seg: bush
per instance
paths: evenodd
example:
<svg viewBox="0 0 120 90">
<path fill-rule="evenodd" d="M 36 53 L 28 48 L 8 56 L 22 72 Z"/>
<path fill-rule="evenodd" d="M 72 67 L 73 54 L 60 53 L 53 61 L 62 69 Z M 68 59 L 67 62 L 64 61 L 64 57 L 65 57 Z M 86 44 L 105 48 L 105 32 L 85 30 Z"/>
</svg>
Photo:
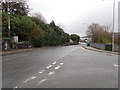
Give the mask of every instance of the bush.
<svg viewBox="0 0 120 90">
<path fill-rule="evenodd" d="M 28 42 L 22 41 L 24 42 L 12 42 L 12 49 L 23 49 L 31 47 L 30 43 Z"/>
<path fill-rule="evenodd" d="M 79 43 L 80 39 L 80 37 L 76 34 L 72 34 L 70 37 L 73 42 L 77 44 Z"/>
<path fill-rule="evenodd" d="M 37 27 L 35 28 L 34 28 L 30 35 L 30 36 L 29 40 L 31 44 L 35 47 L 40 47 L 44 45 L 44 35 L 42 31 Z"/>
</svg>

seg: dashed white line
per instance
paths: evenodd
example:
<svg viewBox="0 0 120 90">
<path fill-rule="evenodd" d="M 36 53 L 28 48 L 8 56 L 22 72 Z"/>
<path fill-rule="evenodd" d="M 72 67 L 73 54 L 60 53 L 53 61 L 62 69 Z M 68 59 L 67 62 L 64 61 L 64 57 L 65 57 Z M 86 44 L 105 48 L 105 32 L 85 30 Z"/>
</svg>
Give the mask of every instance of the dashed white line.
<svg viewBox="0 0 120 90">
<path fill-rule="evenodd" d="M 51 63 L 54 65 L 57 63 L 55 62 Z"/>
<path fill-rule="evenodd" d="M 60 66 L 58 66 L 53 69 L 57 69 L 56 70 L 60 68 Z"/>
<path fill-rule="evenodd" d="M 42 72 L 42 71 L 38 73 L 40 74 L 44 73 Z"/>
<path fill-rule="evenodd" d="M 46 70 L 40 70 L 42 71 L 38 72 L 40 74 L 41 74 Z"/>
<path fill-rule="evenodd" d="M 113 65 L 116 67 L 118 67 L 118 65 L 116 64 Z"/>
<path fill-rule="evenodd" d="M 50 72 L 47 74 L 50 75 L 54 74 L 54 71 Z"/>
<path fill-rule="evenodd" d="M 60 63 L 60 65 L 63 65 L 65 63 Z"/>
<path fill-rule="evenodd" d="M 45 78 L 41 80 L 37 85 L 39 85 L 48 80 Z"/>
<path fill-rule="evenodd" d="M 25 82 L 32 80 L 36 78 L 34 75 L 33 77 L 29 78 L 23 82 L 27 83 Z"/>
<path fill-rule="evenodd" d="M 8 60 L 10 59 L 6 59 L 4 60 Z"/>
<path fill-rule="evenodd" d="M 4 59 L 6 60 L 2 60 L 2 62 L 11 60 L 9 59 Z"/>
<path fill-rule="evenodd" d="M 16 88 L 15 86 L 13 90 L 17 89 L 18 87 L 17 85 Z"/>
<path fill-rule="evenodd" d="M 28 56 L 28 54 L 24 54 L 26 55 L 20 55 L 23 56 Z"/>
<path fill-rule="evenodd" d="M 46 67 L 48 69 L 52 67 L 52 65 L 50 65 Z"/>
<path fill-rule="evenodd" d="M 31 79 L 35 79 L 37 77 L 31 77 Z"/>
</svg>

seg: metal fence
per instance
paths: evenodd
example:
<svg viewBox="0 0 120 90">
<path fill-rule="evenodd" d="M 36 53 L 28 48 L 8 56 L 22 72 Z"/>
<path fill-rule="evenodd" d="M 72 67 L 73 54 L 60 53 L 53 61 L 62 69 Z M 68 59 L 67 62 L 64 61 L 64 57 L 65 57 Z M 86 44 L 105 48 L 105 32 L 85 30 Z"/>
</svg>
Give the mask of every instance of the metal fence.
<svg viewBox="0 0 120 90">
<path fill-rule="evenodd" d="M 105 50 L 105 44 L 95 43 L 90 43 L 90 47 L 91 46 L 95 48 Z M 120 52 L 120 46 L 116 45 L 114 47 L 114 51 Z"/>
<path fill-rule="evenodd" d="M 90 47 L 91 46 L 95 48 L 104 50 L 105 48 L 105 44 L 95 43 L 90 43 Z"/>
</svg>

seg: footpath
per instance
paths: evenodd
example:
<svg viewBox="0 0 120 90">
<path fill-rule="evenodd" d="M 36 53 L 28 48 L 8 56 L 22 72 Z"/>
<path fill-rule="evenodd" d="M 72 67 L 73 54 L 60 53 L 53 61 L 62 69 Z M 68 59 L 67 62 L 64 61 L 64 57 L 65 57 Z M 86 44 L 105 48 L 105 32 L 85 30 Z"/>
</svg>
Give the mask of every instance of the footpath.
<svg viewBox="0 0 120 90">
<path fill-rule="evenodd" d="M 27 52 L 38 49 L 40 48 L 29 48 L 27 49 L 18 49 L 6 51 L 0 52 L 0 55 L 7 55 L 17 53 Z"/>
<path fill-rule="evenodd" d="M 120 52 L 116 52 L 103 50 L 94 48 L 90 46 L 87 46 L 83 45 L 82 47 L 87 50 L 96 51 L 96 52 L 107 53 L 116 55 L 120 55 Z"/>
<path fill-rule="evenodd" d="M 38 48 L 30 48 L 26 49 L 20 49 L 12 50 L 1 52 L 0 51 L 0 55 L 7 55 L 16 53 L 29 52 L 30 51 L 40 49 Z M 97 49 L 90 46 L 82 45 L 83 48 L 87 50 L 98 51 L 96 52 L 107 53 L 116 55 L 120 55 L 120 52 L 116 52 L 103 50 Z"/>
<path fill-rule="evenodd" d="M 83 45 L 82 47 L 87 50 L 98 51 L 96 52 L 107 53 L 116 55 L 120 55 L 120 52 L 116 52 L 103 50 L 94 48 L 90 46 L 87 46 Z"/>
</svg>

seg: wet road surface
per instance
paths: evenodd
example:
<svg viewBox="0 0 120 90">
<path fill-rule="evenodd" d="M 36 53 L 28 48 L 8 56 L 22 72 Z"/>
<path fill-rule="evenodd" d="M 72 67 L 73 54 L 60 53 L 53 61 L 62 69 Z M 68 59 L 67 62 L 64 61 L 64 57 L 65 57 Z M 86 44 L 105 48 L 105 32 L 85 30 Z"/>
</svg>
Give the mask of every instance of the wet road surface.
<svg viewBox="0 0 120 90">
<path fill-rule="evenodd" d="M 7 87 L 26 88 L 117 88 L 118 86 L 118 56 L 105 53 L 98 52 L 86 50 L 81 47 L 81 45 L 77 45 L 73 46 L 53 47 L 43 48 L 38 50 L 34 50 L 34 51 L 16 54 L 8 55 L 3 57 L 3 87 Z"/>
</svg>

